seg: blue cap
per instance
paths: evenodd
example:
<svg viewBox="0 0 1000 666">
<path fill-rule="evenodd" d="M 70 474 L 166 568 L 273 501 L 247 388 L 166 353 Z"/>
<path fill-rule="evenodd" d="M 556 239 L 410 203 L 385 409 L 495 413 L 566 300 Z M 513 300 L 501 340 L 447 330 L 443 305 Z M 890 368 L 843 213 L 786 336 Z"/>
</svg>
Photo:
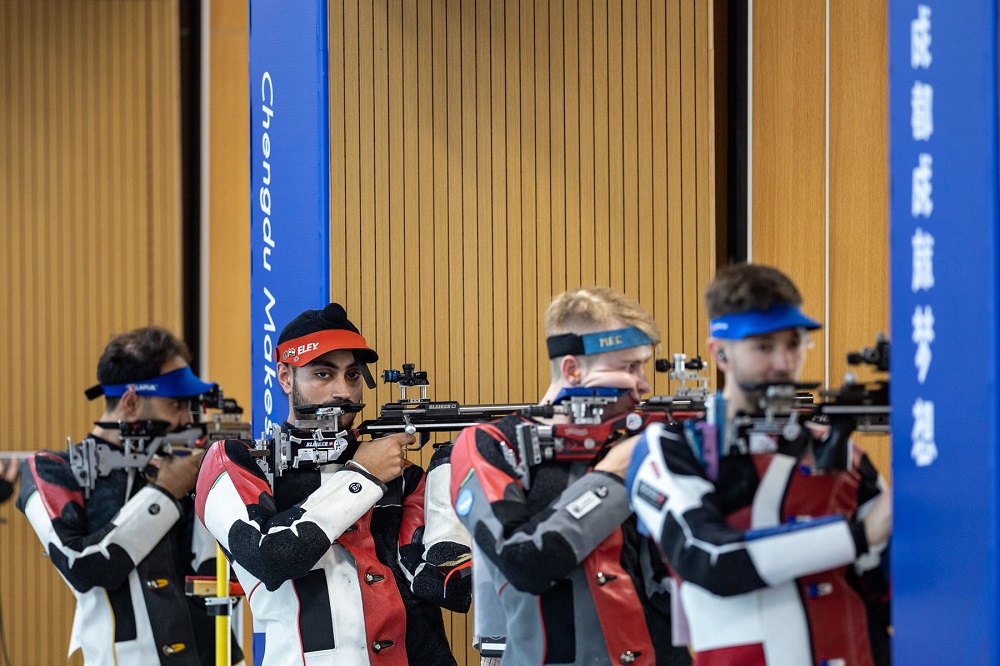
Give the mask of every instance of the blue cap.
<svg viewBox="0 0 1000 666">
<path fill-rule="evenodd" d="M 778 304 L 765 311 L 754 310 L 728 314 L 710 321 L 710 336 L 718 339 L 739 340 L 751 336 L 762 335 L 785 329 L 800 328 L 813 331 L 822 327 L 819 323 L 803 314 L 798 306 L 787 304 Z"/>
<path fill-rule="evenodd" d="M 108 397 L 121 397 L 133 387 L 137 395 L 175 398 L 196 396 L 206 393 L 214 387 L 214 383 L 204 381 L 195 375 L 188 365 L 180 368 L 146 380 L 114 385 L 101 385 L 104 395 Z"/>
</svg>

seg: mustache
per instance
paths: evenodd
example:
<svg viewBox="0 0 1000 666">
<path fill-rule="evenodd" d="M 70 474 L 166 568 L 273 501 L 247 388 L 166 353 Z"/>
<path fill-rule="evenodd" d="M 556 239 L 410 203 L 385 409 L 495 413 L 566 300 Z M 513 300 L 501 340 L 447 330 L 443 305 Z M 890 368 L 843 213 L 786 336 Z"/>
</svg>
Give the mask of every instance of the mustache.
<svg viewBox="0 0 1000 666">
<path fill-rule="evenodd" d="M 344 405 L 351 404 L 351 403 L 348 399 L 340 398 L 336 398 L 324 402 L 319 405 L 322 407 L 336 407 Z"/>
<path fill-rule="evenodd" d="M 314 413 L 317 409 L 328 408 L 341 408 L 347 415 L 352 415 L 360 411 L 366 405 L 359 403 L 355 403 L 348 399 L 344 398 L 336 398 L 325 401 L 321 403 L 313 403 L 304 401 L 299 394 L 293 395 L 293 407 L 297 413 L 301 410 L 306 413 Z"/>
<path fill-rule="evenodd" d="M 292 403 L 293 407 L 314 406 L 321 408 L 328 407 L 337 407 L 352 404 L 348 397 L 335 397 L 321 403 L 307 402 L 303 397 L 297 386 L 293 385 L 292 390 Z"/>
</svg>

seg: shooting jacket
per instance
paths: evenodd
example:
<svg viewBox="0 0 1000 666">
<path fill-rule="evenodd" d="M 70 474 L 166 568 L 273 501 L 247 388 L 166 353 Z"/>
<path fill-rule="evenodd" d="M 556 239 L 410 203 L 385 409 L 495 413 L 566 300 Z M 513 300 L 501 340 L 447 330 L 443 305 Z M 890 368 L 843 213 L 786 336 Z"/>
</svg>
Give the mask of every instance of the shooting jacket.
<svg viewBox="0 0 1000 666">
<path fill-rule="evenodd" d="M 234 440 L 215 443 L 204 458 L 197 487 L 197 513 L 224 548 L 247 594 L 256 626 L 265 631 L 264 665 L 297 664 L 340 666 L 386 666 L 455 664 L 444 629 L 440 606 L 465 613 L 470 605 L 471 577 L 461 575 L 469 566 L 469 540 L 448 504 L 449 447 L 441 447 L 432 458 L 427 473 L 417 465 L 407 465 L 401 477 L 385 484 L 355 466 L 335 464 L 288 471 L 276 478 L 274 491 L 250 453 L 250 443 Z"/>
<path fill-rule="evenodd" d="M 758 452 L 722 457 L 718 481 L 709 481 L 680 429 L 655 425 L 644 432 L 635 450 L 626 481 L 639 519 L 660 544 L 679 582 L 679 595 L 695 665 L 865 666 L 888 662 L 888 586 L 880 562 L 881 549 L 868 547 L 862 522 L 885 485 L 866 456 L 855 446 L 847 471 L 824 471 L 815 469 L 806 439 L 815 436 L 803 428 L 804 437 L 792 442 L 776 436 Z"/>
<path fill-rule="evenodd" d="M 186 597 L 184 576 L 190 574 L 214 574 L 215 542 L 194 517 L 193 501 L 178 501 L 157 486 L 148 483 L 136 472 L 129 492 L 128 471 L 118 470 L 97 478 L 89 499 L 74 477 L 66 452 L 41 451 L 25 460 L 16 507 L 25 514 L 42 543 L 49 558 L 77 598 L 69 654 L 82 648 L 86 666 L 112 666 L 126 664 L 214 665 L 214 620 L 206 614 L 203 602 Z M 233 663 L 242 660 L 242 654 L 234 644 Z"/>
<path fill-rule="evenodd" d="M 460 519 L 474 536 L 477 555 L 482 552 L 492 585 L 506 619 L 505 664 L 574 664 L 581 665 L 634 664 L 690 664 L 687 650 L 671 647 L 668 576 L 653 543 L 638 534 L 623 481 L 615 475 L 589 469 L 588 463 L 547 462 L 531 468 L 529 489 L 519 480 L 509 459 L 516 451 L 516 427 L 532 419 L 510 415 L 495 422 L 465 429 L 457 439 L 452 457 L 451 495 Z"/>
</svg>

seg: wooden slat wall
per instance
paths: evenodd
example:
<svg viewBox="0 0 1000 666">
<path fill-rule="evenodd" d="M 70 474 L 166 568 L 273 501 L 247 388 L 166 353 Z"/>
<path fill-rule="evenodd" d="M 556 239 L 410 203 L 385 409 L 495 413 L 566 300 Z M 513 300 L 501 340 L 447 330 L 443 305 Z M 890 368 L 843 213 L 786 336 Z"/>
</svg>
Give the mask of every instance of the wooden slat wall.
<svg viewBox="0 0 1000 666">
<path fill-rule="evenodd" d="M 408 361 L 429 372 L 433 397 L 470 403 L 535 400 L 549 383 L 542 329 L 545 308 L 553 294 L 585 284 L 605 284 L 625 290 L 654 312 L 665 333 L 663 352 L 700 353 L 708 329 L 700 295 L 715 267 L 712 55 L 711 3 L 691 0 L 584 1 L 482 0 L 349 0 L 330 4 L 331 164 L 331 290 L 381 355 L 379 371 Z M 475 663 L 467 617 L 454 616 L 447 619 L 459 663 Z M 366 399 L 373 406 L 398 397 L 386 386 Z M 655 390 L 670 390 L 662 377 Z"/>
<path fill-rule="evenodd" d="M 151 323 L 181 329 L 181 282 L 177 3 L 170 0 L 119 2 L 108 0 L 8 0 L 0 3 L 0 80 L 5 90 L 0 147 L 0 197 L 5 209 L 3 260 L 0 264 L 0 343 L 6 351 L 0 370 L 0 420 L 9 429 L 0 451 L 64 448 L 66 436 L 81 437 L 100 414 L 101 405 L 84 401 L 83 390 L 94 383 L 98 356 L 112 334 Z M 6 651 L 12 664 L 46 666 L 65 663 L 74 602 L 71 593 L 43 555 L 41 544 L 12 500 L 0 508 L 0 564 L 0 594 Z"/>
<path fill-rule="evenodd" d="M 753 260 L 777 265 L 790 274 L 802 290 L 807 312 L 825 321 L 806 366 L 805 378 L 822 379 L 827 373 L 831 387 L 839 386 L 846 370 L 845 352 L 874 344 L 875 332 L 888 330 L 888 146 L 886 6 L 861 0 L 829 2 L 829 181 L 826 175 L 826 0 L 772 0 L 753 3 Z M 887 436 L 864 437 L 864 445 L 883 474 L 890 474 L 889 444 Z M 825 225 L 825 197 L 829 193 L 830 232 L 827 244 Z M 825 359 L 825 336 L 829 336 L 830 358 Z M 829 281 L 823 274 L 829 253 Z M 862 369 L 861 379 L 874 376 Z M 825 313 L 828 292 L 829 318 Z"/>
<path fill-rule="evenodd" d="M 209 12 L 207 73 L 208 139 L 205 148 L 210 158 L 206 176 L 208 212 L 204 232 L 207 242 L 206 286 L 207 290 L 205 350 L 204 358 L 207 377 L 219 383 L 226 395 L 234 397 L 249 412 L 251 396 L 250 337 L 249 317 L 250 309 L 250 255 L 249 162 L 248 3 L 244 0 L 212 0 Z"/>
<path fill-rule="evenodd" d="M 204 176 L 206 187 L 202 194 L 207 213 L 202 236 L 206 243 L 202 253 L 208 258 L 204 272 L 205 286 L 203 350 L 202 359 L 206 377 L 220 384 L 226 396 L 236 399 L 249 416 L 251 393 L 250 289 L 249 119 L 248 46 L 248 21 L 249 3 L 245 0 L 211 0 L 207 3 L 207 30 L 203 27 L 203 51 L 208 56 L 203 62 L 203 75 L 207 80 L 203 101 L 208 110 L 208 129 L 202 148 L 208 159 Z M 243 643 L 249 655 L 252 636 L 251 617 L 244 601 Z"/>
</svg>

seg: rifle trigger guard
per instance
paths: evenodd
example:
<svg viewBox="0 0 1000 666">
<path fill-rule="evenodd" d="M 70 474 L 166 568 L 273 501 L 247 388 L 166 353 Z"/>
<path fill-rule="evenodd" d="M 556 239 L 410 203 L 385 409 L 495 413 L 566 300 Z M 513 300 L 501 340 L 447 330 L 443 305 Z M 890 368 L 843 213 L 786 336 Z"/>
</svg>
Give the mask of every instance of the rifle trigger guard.
<svg viewBox="0 0 1000 666">
<path fill-rule="evenodd" d="M 418 451 L 429 442 L 429 434 L 426 432 L 418 432 L 417 428 L 412 425 L 408 416 L 404 414 L 403 416 L 404 424 L 403 432 L 410 435 L 418 435 L 417 442 L 415 445 L 406 446 L 402 447 L 407 451 Z"/>
</svg>

